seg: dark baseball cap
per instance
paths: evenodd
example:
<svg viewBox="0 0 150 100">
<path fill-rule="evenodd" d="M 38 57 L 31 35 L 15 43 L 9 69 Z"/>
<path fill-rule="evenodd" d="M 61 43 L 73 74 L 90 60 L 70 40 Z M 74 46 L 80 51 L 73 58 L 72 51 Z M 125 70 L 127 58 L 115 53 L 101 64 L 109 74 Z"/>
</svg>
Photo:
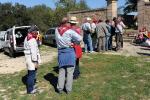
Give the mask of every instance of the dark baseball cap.
<svg viewBox="0 0 150 100">
<path fill-rule="evenodd" d="M 39 31 L 38 27 L 36 25 L 32 25 L 28 30 L 28 32 L 30 32 Z"/>
</svg>

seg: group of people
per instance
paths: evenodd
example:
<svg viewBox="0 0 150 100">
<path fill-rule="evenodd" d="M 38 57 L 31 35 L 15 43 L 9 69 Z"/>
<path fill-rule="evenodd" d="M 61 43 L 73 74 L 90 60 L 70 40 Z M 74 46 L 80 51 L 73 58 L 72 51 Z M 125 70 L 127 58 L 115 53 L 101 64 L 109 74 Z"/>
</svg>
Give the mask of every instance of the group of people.
<svg viewBox="0 0 150 100">
<path fill-rule="evenodd" d="M 82 54 L 82 49 L 80 45 L 80 43 L 82 40 L 81 31 L 80 27 L 75 26 L 78 22 L 76 17 L 71 17 L 70 20 L 66 17 L 64 18 L 63 18 L 60 24 L 56 29 L 55 33 L 58 51 L 58 58 L 59 72 L 57 88 L 57 92 L 61 94 L 64 89 L 65 86 L 66 92 L 66 93 L 70 93 L 72 91 L 72 87 L 73 79 L 77 79 L 78 78 L 80 74 L 79 67 L 79 59 L 81 58 Z M 28 72 L 27 75 L 27 79 L 26 83 L 27 87 L 27 93 L 29 94 L 33 94 L 37 92 L 37 89 L 35 88 L 36 76 L 37 71 L 39 64 L 41 61 L 40 55 L 38 47 L 38 42 L 37 38 L 38 34 L 38 30 L 37 26 L 31 26 L 31 27 L 28 31 L 28 33 L 24 41 L 24 51 L 26 64 Z"/>
<path fill-rule="evenodd" d="M 110 50 L 112 50 L 113 46 L 112 45 L 112 39 L 114 35 L 116 42 L 116 50 L 120 50 L 118 49 L 123 48 L 123 36 L 122 36 L 124 32 L 124 28 L 126 27 L 124 23 L 123 22 L 121 17 L 116 18 L 115 16 L 113 19 L 114 20 L 106 20 L 104 23 L 104 21 L 100 19 L 100 20 L 93 19 L 93 20 L 89 17 L 87 17 L 81 27 L 83 31 L 83 37 L 85 52 L 87 52 L 92 53 L 95 49 L 98 52 Z"/>
<path fill-rule="evenodd" d="M 71 92 L 72 90 L 73 79 L 77 79 L 80 75 L 79 64 L 79 60 L 82 56 L 82 49 L 80 44 L 83 39 L 84 43 L 85 52 L 90 52 L 90 53 L 94 52 L 94 48 L 95 49 L 99 52 L 99 51 L 110 50 L 112 49 L 112 36 L 116 35 L 116 49 L 123 47 L 123 40 L 122 36 L 123 32 L 123 29 L 125 26 L 120 18 L 114 18 L 113 21 L 106 20 L 104 23 L 103 20 L 96 20 L 92 21 L 91 17 L 87 17 L 85 23 L 83 23 L 81 27 L 78 27 L 77 24 L 78 22 L 76 17 L 73 16 L 69 19 L 66 17 L 63 18 L 59 26 L 56 28 L 55 33 L 55 37 L 57 45 L 58 51 L 58 59 L 59 71 L 57 87 L 57 92 L 60 93 L 65 89 L 67 94 Z M 37 92 L 35 88 L 35 83 L 37 70 L 40 62 L 41 62 L 40 54 L 39 52 L 37 38 L 38 34 L 38 30 L 37 26 L 30 26 L 32 27 L 28 30 L 28 34 L 26 37 L 24 41 L 24 51 L 27 69 L 28 70 L 27 79 L 27 93 L 29 94 L 33 94 Z M 95 46 L 93 46 L 92 39 L 93 36 L 95 36 Z"/>
</svg>

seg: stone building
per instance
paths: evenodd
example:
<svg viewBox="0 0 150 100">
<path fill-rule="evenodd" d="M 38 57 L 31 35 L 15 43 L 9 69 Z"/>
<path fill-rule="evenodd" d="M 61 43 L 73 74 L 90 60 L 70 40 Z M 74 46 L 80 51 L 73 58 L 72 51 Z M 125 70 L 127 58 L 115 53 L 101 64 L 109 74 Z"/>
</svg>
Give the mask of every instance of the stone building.
<svg viewBox="0 0 150 100">
<path fill-rule="evenodd" d="M 140 29 L 144 27 L 146 27 L 146 30 L 147 28 L 149 32 L 150 30 L 150 0 L 139 0 L 138 3 L 138 29 Z"/>
<path fill-rule="evenodd" d="M 106 19 L 107 17 L 107 12 L 106 8 L 101 8 L 97 9 L 88 10 L 74 11 L 68 13 L 69 18 L 71 16 L 76 16 L 78 18 L 79 22 L 83 23 L 81 22 L 83 22 L 85 17 L 87 17 L 94 18 L 92 17 L 96 18 L 95 17 L 98 19 Z"/>
<path fill-rule="evenodd" d="M 85 17 L 89 17 L 99 19 L 104 19 L 102 20 L 108 19 L 112 19 L 113 17 L 117 17 L 117 1 L 119 0 L 106 0 L 107 2 L 107 7 L 106 8 L 102 8 L 89 10 L 76 11 L 68 12 L 68 16 L 70 17 L 71 16 L 76 16 L 79 20 L 79 22 L 83 22 Z"/>
</svg>

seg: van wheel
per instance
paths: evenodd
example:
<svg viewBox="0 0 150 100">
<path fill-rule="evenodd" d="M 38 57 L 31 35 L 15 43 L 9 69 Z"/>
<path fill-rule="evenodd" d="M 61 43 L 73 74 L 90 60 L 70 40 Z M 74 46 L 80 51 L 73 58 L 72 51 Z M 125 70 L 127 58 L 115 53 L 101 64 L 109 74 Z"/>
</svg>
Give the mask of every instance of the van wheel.
<svg viewBox="0 0 150 100">
<path fill-rule="evenodd" d="M 9 56 L 15 58 L 15 53 L 12 48 L 9 48 Z"/>
</svg>

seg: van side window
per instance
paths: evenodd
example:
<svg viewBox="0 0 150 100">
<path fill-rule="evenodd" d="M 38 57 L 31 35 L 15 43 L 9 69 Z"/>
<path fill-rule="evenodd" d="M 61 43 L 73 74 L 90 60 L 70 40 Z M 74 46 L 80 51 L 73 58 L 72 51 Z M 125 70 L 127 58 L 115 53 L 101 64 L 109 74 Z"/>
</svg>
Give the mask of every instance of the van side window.
<svg viewBox="0 0 150 100">
<path fill-rule="evenodd" d="M 53 28 L 51 31 L 51 34 L 55 34 L 55 30 Z"/>
<path fill-rule="evenodd" d="M 49 29 L 46 33 L 46 35 L 52 34 L 51 33 L 51 31 Z"/>
</svg>

